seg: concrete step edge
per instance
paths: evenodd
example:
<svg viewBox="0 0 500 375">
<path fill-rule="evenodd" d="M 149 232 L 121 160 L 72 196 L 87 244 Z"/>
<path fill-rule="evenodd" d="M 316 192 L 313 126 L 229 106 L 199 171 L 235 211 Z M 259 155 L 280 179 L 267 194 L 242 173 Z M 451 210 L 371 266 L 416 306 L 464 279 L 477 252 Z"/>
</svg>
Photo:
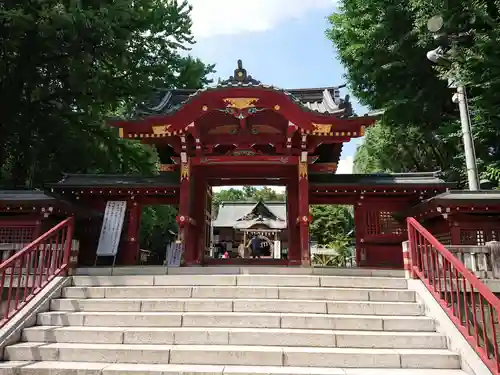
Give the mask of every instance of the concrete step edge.
<svg viewBox="0 0 500 375">
<path fill-rule="evenodd" d="M 226 302 L 231 301 L 236 302 L 251 302 L 282 303 L 284 299 L 268 298 L 198 298 L 192 297 L 194 298 L 92 298 L 91 301 L 104 303 L 109 302 L 141 302 L 145 301 L 150 302 L 161 302 L 165 301 L 178 302 L 212 302 L 217 301 Z M 353 300 L 335 300 L 313 299 L 295 299 L 287 301 L 291 303 L 325 303 L 348 304 L 367 304 L 380 305 L 384 304 L 397 306 L 400 305 L 414 305 L 421 306 L 421 304 L 417 302 L 397 301 L 387 301 Z M 65 297 L 61 298 L 55 298 L 50 301 L 79 301 L 86 302 L 90 300 L 86 298 L 78 298 Z"/>
<path fill-rule="evenodd" d="M 114 312 L 67 311 L 48 311 L 39 313 L 38 315 L 63 315 L 67 314 L 80 315 L 106 315 L 135 316 L 139 315 L 152 316 L 205 316 L 209 313 L 212 316 L 265 316 L 276 317 L 281 316 L 292 317 L 319 317 L 359 319 L 391 319 L 395 320 L 400 319 L 427 320 L 433 320 L 432 318 L 424 315 L 417 316 L 409 315 L 379 315 L 341 314 L 304 313 L 280 313 L 258 312 L 137 312 L 126 312 L 122 311 Z"/>
<path fill-rule="evenodd" d="M 147 344 L 107 344 L 85 343 L 54 343 L 32 342 L 21 342 L 7 347 L 6 350 L 28 348 L 32 350 L 39 348 L 47 348 L 56 349 L 60 348 L 84 350 L 88 349 L 93 350 L 116 350 L 139 351 L 149 351 L 168 350 L 219 351 L 280 351 L 284 352 L 291 351 L 295 352 L 334 353 L 346 354 L 353 353 L 382 354 L 397 354 L 434 355 L 449 355 L 458 356 L 458 354 L 448 349 L 384 349 L 362 348 L 333 348 L 311 347 L 270 346 L 240 345 L 169 345 Z"/>
<path fill-rule="evenodd" d="M 272 332 L 293 334 L 295 333 L 344 335 L 377 336 L 403 336 L 426 337 L 430 336 L 439 337 L 445 337 L 444 333 L 436 332 L 394 331 L 373 331 L 351 330 L 308 329 L 292 328 L 236 328 L 214 327 L 111 327 L 89 326 L 35 326 L 26 328 L 25 327 L 24 331 L 32 332 L 48 330 L 55 331 L 69 331 L 100 332 L 195 332 L 228 332 L 247 333 L 263 332 L 268 333 Z"/>
<path fill-rule="evenodd" d="M 48 371 L 75 370 L 86 370 L 85 374 L 99 375 L 106 374 L 126 375 L 140 373 L 162 373 L 170 375 L 177 374 L 188 373 L 208 375 L 230 375 L 253 374 L 282 375 L 286 374 L 293 375 L 369 375 L 377 374 L 392 375 L 466 375 L 465 371 L 459 370 L 438 369 L 434 370 L 424 369 L 419 370 L 413 369 L 408 370 L 404 369 L 350 369 L 319 367 L 286 367 L 286 373 L 282 366 L 228 366 L 206 365 L 160 365 L 126 364 L 84 362 L 21 362 L 14 361 L 10 362 L 5 362 L 0 365 L 0 369 L 9 369 L 20 368 L 20 374 L 23 374 L 22 369 L 23 367 L 31 371 L 36 369 Z"/>
</svg>

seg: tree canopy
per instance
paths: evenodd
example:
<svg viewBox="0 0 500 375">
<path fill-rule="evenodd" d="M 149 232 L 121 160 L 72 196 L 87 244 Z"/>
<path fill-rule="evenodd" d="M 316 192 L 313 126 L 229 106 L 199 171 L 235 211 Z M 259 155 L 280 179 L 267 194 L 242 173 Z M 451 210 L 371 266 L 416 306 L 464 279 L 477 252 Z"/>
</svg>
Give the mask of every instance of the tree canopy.
<svg viewBox="0 0 500 375">
<path fill-rule="evenodd" d="M 468 88 L 478 163 L 482 174 L 490 179 L 500 175 L 498 171 L 500 156 L 500 127 L 498 115 L 500 100 L 496 94 L 499 88 L 500 54 L 496 46 L 500 31 L 499 3 L 489 0 L 441 1 L 433 0 L 340 0 L 339 11 L 329 17 L 331 26 L 327 33 L 328 38 L 332 41 L 347 71 L 346 78 L 351 89 L 362 104 L 374 109 L 386 109 L 383 119 L 367 132 L 365 141 L 359 148 L 355 160 L 355 170 L 359 172 L 392 172 L 441 170 L 449 180 L 465 183 L 465 167 L 457 106 L 452 101 L 453 89 L 449 88 L 447 79 L 451 77 Z M 432 65 L 426 58 L 426 53 L 437 47 L 438 43 L 426 28 L 427 20 L 438 13 L 445 19 L 445 28 L 449 33 L 470 32 L 471 37 L 466 38 L 455 46 L 451 55 L 451 66 L 446 68 Z"/>
<path fill-rule="evenodd" d="M 119 0 L 111 2 L 66 2 L 58 0 L 41 1 L 5 2 L 0 5 L 0 42 L 2 46 L 0 62 L 0 93 L 2 97 L 2 117 L 0 129 L 0 184 L 9 187 L 39 187 L 45 182 L 59 179 L 62 172 L 85 173 L 155 173 L 157 159 L 154 149 L 132 142 L 119 139 L 116 131 L 103 124 L 110 117 L 130 114 L 136 103 L 152 93 L 158 87 L 198 88 L 209 82 L 207 75 L 214 67 L 180 53 L 192 44 L 190 9 L 187 2 L 144 0 Z"/>
<path fill-rule="evenodd" d="M 44 183 L 58 181 L 63 173 L 137 173 L 148 175 L 157 173 L 158 159 L 156 149 L 136 142 L 120 139 L 116 130 L 106 126 L 105 121 L 111 117 L 127 117 L 132 114 L 136 105 L 150 96 L 156 88 L 200 88 L 211 82 L 207 77 L 215 68 L 185 54 L 192 42 L 190 8 L 186 1 L 131 0 L 71 2 L 56 0 L 41 1 L 3 2 L 0 7 L 0 93 L 2 98 L 0 132 L 0 186 L 11 188 L 40 188 Z M 164 253 L 165 240 L 175 228 L 175 208 L 159 206 L 144 208 L 141 225 L 141 243 L 147 247 Z"/>
<path fill-rule="evenodd" d="M 321 245 L 328 245 L 352 235 L 350 232 L 354 230 L 354 218 L 352 206 L 334 205 L 312 205 L 310 210 L 312 218 L 310 229 L 311 238 Z"/>
</svg>

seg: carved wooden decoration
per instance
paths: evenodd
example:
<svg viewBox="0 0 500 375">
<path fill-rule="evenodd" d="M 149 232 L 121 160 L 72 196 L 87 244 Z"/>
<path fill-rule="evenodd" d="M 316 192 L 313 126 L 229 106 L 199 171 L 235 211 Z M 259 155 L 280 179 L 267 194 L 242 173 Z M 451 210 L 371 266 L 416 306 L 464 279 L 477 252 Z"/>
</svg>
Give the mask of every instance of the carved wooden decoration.
<svg viewBox="0 0 500 375">
<path fill-rule="evenodd" d="M 244 109 L 252 107 L 255 107 L 255 104 L 260 100 L 257 98 L 225 98 L 222 100 L 226 103 L 226 107 L 237 109 Z"/>
</svg>

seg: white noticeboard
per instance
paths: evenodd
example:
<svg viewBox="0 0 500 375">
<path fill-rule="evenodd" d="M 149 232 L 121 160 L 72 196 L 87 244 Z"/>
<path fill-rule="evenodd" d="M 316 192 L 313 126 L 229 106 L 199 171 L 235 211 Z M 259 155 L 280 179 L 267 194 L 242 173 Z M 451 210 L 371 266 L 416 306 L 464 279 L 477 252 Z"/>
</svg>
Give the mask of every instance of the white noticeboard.
<svg viewBox="0 0 500 375">
<path fill-rule="evenodd" d="M 99 240 L 96 256 L 113 257 L 117 254 L 125 216 L 127 201 L 108 201 L 106 205 L 104 217 Z"/>
<path fill-rule="evenodd" d="M 167 263 L 168 267 L 178 267 L 180 266 L 182 253 L 183 245 L 181 242 L 174 242 L 170 244 L 169 243 L 167 250 Z"/>
<path fill-rule="evenodd" d="M 275 241 L 274 242 L 274 258 L 277 259 L 281 259 L 281 241 L 277 240 Z"/>
</svg>

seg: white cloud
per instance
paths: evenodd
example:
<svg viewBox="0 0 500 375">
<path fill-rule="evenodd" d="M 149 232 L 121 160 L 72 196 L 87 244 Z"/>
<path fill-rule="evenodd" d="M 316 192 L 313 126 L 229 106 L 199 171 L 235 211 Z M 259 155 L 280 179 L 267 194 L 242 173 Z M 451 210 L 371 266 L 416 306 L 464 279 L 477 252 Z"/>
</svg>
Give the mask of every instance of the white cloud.
<svg viewBox="0 0 500 375">
<path fill-rule="evenodd" d="M 254 0 L 250 3 L 246 3 L 239 0 L 188 0 L 193 7 L 192 15 L 193 23 L 193 33 L 197 39 L 211 37 L 219 35 L 232 35 L 247 32 L 260 32 L 272 29 L 282 22 L 292 19 L 299 19 L 312 10 L 333 8 L 335 4 L 335 0 Z"/>
<path fill-rule="evenodd" d="M 339 161 L 336 174 L 352 174 L 353 172 L 354 162 L 354 158 L 353 156 L 349 156 L 344 159 L 342 159 Z"/>
</svg>

